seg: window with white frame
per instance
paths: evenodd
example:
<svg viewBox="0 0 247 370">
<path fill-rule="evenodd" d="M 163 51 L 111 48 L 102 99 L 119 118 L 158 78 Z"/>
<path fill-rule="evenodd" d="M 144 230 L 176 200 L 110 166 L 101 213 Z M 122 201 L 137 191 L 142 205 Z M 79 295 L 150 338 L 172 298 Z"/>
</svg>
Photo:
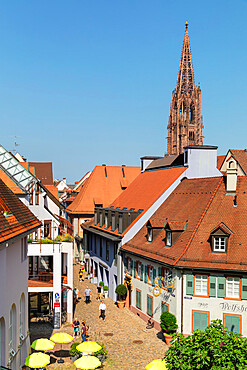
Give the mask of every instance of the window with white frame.
<svg viewBox="0 0 247 370">
<path fill-rule="evenodd" d="M 195 275 L 195 295 L 199 295 L 206 296 L 208 295 L 208 276 L 206 275 Z"/>
<path fill-rule="evenodd" d="M 151 227 L 148 227 L 147 230 L 147 240 L 148 242 L 152 242 L 153 238 L 153 232 Z"/>
<path fill-rule="evenodd" d="M 240 298 L 240 278 L 227 277 L 226 280 L 226 297 L 231 298 Z"/>
<path fill-rule="evenodd" d="M 172 235 L 171 231 L 166 231 L 166 244 L 167 246 L 171 246 L 172 244 Z"/>
<path fill-rule="evenodd" d="M 154 267 L 148 266 L 148 282 L 151 283 L 152 283 L 153 279 L 153 268 Z"/>
<path fill-rule="evenodd" d="M 225 252 L 226 250 L 226 237 L 219 237 L 215 236 L 214 239 L 214 251 L 219 252 Z"/>
<path fill-rule="evenodd" d="M 139 279 L 141 276 L 141 262 L 138 261 L 137 264 L 137 275 Z"/>
</svg>

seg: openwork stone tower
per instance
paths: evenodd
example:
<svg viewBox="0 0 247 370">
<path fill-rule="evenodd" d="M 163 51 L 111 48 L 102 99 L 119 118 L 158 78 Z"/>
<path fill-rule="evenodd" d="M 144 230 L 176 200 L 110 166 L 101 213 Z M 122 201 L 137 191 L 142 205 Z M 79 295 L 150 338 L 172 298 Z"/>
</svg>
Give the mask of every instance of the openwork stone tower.
<svg viewBox="0 0 247 370">
<path fill-rule="evenodd" d="M 167 130 L 168 128 L 167 145 L 167 154 L 170 155 L 183 153 L 183 147 L 190 145 L 203 145 L 203 136 L 202 132 L 203 126 L 201 112 L 201 91 L 200 86 L 196 87 L 195 85 L 194 76 L 191 53 L 188 30 L 188 24 L 186 21 L 186 26 L 182 51 L 176 87 L 172 94 L 172 102 L 170 110 L 170 115 Z"/>
</svg>

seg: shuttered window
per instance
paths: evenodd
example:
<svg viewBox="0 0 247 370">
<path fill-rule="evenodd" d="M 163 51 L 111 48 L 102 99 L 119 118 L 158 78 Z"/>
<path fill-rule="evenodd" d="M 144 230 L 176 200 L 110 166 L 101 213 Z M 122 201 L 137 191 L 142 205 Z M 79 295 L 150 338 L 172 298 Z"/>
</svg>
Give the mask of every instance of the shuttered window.
<svg viewBox="0 0 247 370">
<path fill-rule="evenodd" d="M 136 278 L 136 271 L 137 265 L 136 261 L 134 261 L 134 278 Z"/>
<path fill-rule="evenodd" d="M 166 311 L 169 311 L 169 307 L 168 304 L 167 304 L 163 302 L 162 301 L 161 308 L 162 313 Z"/>
<path fill-rule="evenodd" d="M 193 275 L 191 274 L 186 274 L 186 295 L 193 295 Z"/>
<path fill-rule="evenodd" d="M 201 312 L 193 311 L 193 331 L 197 330 L 201 330 L 203 331 L 207 328 L 209 319 L 209 313 L 207 312 Z"/>
<path fill-rule="evenodd" d="M 216 276 L 209 276 L 209 296 L 212 297 L 216 297 Z"/>
<path fill-rule="evenodd" d="M 143 276 L 144 270 L 143 272 L 144 268 L 143 264 L 141 264 L 141 273 L 140 278 L 142 282 L 143 280 Z"/>
<path fill-rule="evenodd" d="M 241 329 L 240 325 L 241 321 L 241 317 L 237 315 L 232 315 L 224 314 L 224 326 L 228 328 L 228 330 L 229 330 L 235 333 L 241 333 Z"/>
<path fill-rule="evenodd" d="M 147 313 L 149 316 L 153 316 L 153 299 L 152 297 L 148 295 L 147 298 Z"/>
<path fill-rule="evenodd" d="M 152 285 L 155 286 L 156 270 L 157 269 L 153 268 L 153 280 Z"/>
<path fill-rule="evenodd" d="M 139 309 L 141 309 L 141 291 L 137 289 L 136 292 L 136 307 Z"/>
<path fill-rule="evenodd" d="M 147 273 L 148 269 L 146 265 L 145 266 L 145 271 L 144 278 L 144 282 L 147 283 Z"/>
<path fill-rule="evenodd" d="M 241 283 L 241 299 L 245 299 L 246 301 L 247 297 L 247 278 L 242 278 Z"/>
<path fill-rule="evenodd" d="M 217 297 L 220 298 L 224 298 L 225 296 L 225 277 L 221 276 L 219 276 L 217 280 L 218 280 L 217 285 Z"/>
</svg>

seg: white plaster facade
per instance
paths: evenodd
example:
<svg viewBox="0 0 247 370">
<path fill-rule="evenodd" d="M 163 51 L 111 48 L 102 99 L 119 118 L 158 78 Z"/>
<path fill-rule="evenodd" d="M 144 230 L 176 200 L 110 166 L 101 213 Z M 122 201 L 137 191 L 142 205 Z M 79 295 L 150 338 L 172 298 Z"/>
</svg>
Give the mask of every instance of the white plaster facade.
<svg viewBox="0 0 247 370">
<path fill-rule="evenodd" d="M 29 293 L 34 293 L 51 292 L 53 295 L 53 306 L 56 300 L 54 295 L 58 292 L 60 299 L 58 303 L 60 303 L 60 307 L 54 307 L 56 311 L 61 312 L 61 300 L 63 289 L 66 289 L 67 293 L 67 321 L 72 323 L 73 313 L 73 247 L 73 242 L 60 242 L 62 243 L 46 244 L 32 243 L 28 244 L 28 258 L 34 257 L 51 256 L 53 257 L 53 287 L 46 286 L 40 287 L 29 287 L 28 290 Z M 62 284 L 62 272 L 66 272 L 67 278 L 67 283 Z M 64 254 L 64 258 L 62 259 L 62 254 Z M 62 267 L 62 260 L 64 263 Z"/>
<path fill-rule="evenodd" d="M 1 283 L 0 288 L 1 297 L 0 304 L 0 364 L 9 367 L 13 370 L 17 370 L 21 369 L 25 362 L 25 358 L 28 354 L 30 343 L 28 328 L 28 259 L 26 254 L 27 248 L 27 237 L 18 237 L 9 242 L 0 245 L 0 279 Z"/>
</svg>

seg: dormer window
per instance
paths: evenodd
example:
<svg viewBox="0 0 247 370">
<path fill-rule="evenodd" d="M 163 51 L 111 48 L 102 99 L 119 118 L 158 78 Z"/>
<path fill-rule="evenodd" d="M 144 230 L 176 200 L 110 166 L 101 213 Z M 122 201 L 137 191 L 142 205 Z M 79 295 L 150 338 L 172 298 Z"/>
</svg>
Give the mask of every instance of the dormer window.
<svg viewBox="0 0 247 370">
<path fill-rule="evenodd" d="M 147 230 L 147 240 L 148 242 L 152 242 L 153 238 L 153 231 L 151 227 L 148 227 Z"/>
<path fill-rule="evenodd" d="M 172 235 L 171 231 L 168 231 L 167 229 L 166 234 L 166 246 L 170 247 L 172 244 Z"/>
<path fill-rule="evenodd" d="M 232 232 L 224 223 L 222 223 L 214 229 L 211 233 L 211 244 L 212 252 L 222 253 L 226 253 L 227 252 L 228 240 Z"/>
<path fill-rule="evenodd" d="M 214 239 L 214 251 L 217 252 L 225 252 L 226 250 L 226 237 L 219 237 L 215 236 Z"/>
</svg>

